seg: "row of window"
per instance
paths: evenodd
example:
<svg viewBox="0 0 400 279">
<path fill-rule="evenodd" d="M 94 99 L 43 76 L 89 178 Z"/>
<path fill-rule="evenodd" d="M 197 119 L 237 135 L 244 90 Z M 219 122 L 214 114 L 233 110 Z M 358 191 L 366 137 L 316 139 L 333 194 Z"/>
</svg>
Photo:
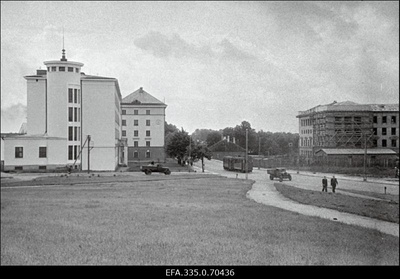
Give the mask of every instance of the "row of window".
<svg viewBox="0 0 400 279">
<path fill-rule="evenodd" d="M 68 141 L 79 141 L 80 139 L 80 127 L 73 126 L 69 126 L 68 129 Z"/>
<path fill-rule="evenodd" d="M 390 123 L 392 124 L 396 124 L 397 118 L 396 120 L 396 116 L 390 116 Z M 386 124 L 388 120 L 388 117 L 386 116 L 382 116 L 381 122 L 382 124 Z M 373 123 L 378 123 L 378 118 L 377 116 L 373 116 Z"/>
<path fill-rule="evenodd" d="M 70 72 L 74 72 L 79 73 L 80 69 L 78 68 L 70 67 L 60 66 L 56 67 L 58 66 L 50 66 L 52 67 L 47 67 L 48 72 L 56 72 L 58 67 L 58 71 L 61 72 L 66 72 L 66 71 Z"/>
<path fill-rule="evenodd" d="M 139 110 L 134 109 L 136 110 L 134 110 L 134 115 L 139 115 Z M 122 110 L 122 115 L 126 115 L 126 110 Z M 146 110 L 146 115 L 150 115 L 150 110 Z"/>
<path fill-rule="evenodd" d="M 383 147 L 387 147 L 387 143 L 388 143 L 386 139 L 382 139 L 381 142 L 381 146 Z M 391 147 L 397 147 L 397 141 L 396 139 L 392 139 L 391 142 Z M 377 145 L 378 141 L 377 140 L 373 140 L 373 146 L 375 147 L 379 146 Z"/>
<path fill-rule="evenodd" d="M 134 122 L 134 126 L 139 126 L 139 120 L 135 119 Z M 147 119 L 146 122 L 146 126 L 151 126 L 151 121 Z M 122 126 L 128 126 L 126 125 L 126 121 L 124 118 L 122 121 Z"/>
<path fill-rule="evenodd" d="M 301 122 L 301 126 L 311 126 L 312 124 L 311 119 L 302 119 Z"/>
<path fill-rule="evenodd" d="M 75 103 L 79 104 L 80 102 L 80 89 L 68 88 L 68 102 L 71 103 Z"/>
<path fill-rule="evenodd" d="M 80 122 L 80 108 L 74 107 L 69 107 L 68 110 L 68 121 L 71 122 Z"/>
<path fill-rule="evenodd" d="M 301 134 L 311 134 L 312 133 L 312 129 L 308 129 L 304 130 L 301 130 Z"/>
<path fill-rule="evenodd" d="M 138 130 L 134 130 L 134 137 L 139 137 L 139 132 Z M 151 132 L 150 130 L 146 130 L 146 137 L 150 137 L 151 136 Z M 122 130 L 122 136 L 125 137 L 126 137 L 126 130 Z"/>
<path fill-rule="evenodd" d="M 38 154 L 39 158 L 46 158 L 47 156 L 47 147 L 39 147 L 39 152 Z M 23 147 L 15 147 L 15 158 L 23 158 Z"/>
<path fill-rule="evenodd" d="M 383 135 L 387 135 L 387 128 L 381 128 L 381 134 Z M 396 135 L 396 128 L 391 128 L 391 135 Z M 379 128 L 373 128 L 373 134 L 376 135 L 377 135 L 378 129 Z"/>
<path fill-rule="evenodd" d="M 146 150 L 145 154 L 145 158 L 151 158 L 151 154 L 150 150 Z M 135 158 L 139 158 L 139 151 L 135 150 L 134 149 L 133 156 Z"/>
</svg>

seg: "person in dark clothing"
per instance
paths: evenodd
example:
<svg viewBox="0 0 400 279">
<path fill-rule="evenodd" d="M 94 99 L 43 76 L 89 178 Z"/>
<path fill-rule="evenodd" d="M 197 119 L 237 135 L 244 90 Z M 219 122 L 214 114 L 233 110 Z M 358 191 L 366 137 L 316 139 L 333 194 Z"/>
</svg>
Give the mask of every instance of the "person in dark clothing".
<svg viewBox="0 0 400 279">
<path fill-rule="evenodd" d="M 336 178 L 335 177 L 334 175 L 333 178 L 331 180 L 332 192 L 335 192 L 336 187 L 338 184 L 338 182 Z"/>
<path fill-rule="evenodd" d="M 326 176 L 324 176 L 324 178 L 322 180 L 322 186 L 323 186 L 322 190 L 323 192 L 327 192 L 327 188 L 328 182 Z"/>
</svg>

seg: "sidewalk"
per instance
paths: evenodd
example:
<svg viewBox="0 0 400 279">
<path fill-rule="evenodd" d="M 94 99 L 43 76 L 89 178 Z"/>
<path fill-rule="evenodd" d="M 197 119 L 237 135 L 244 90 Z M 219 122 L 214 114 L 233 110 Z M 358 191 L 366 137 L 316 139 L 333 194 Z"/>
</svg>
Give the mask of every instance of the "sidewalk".
<svg viewBox="0 0 400 279">
<path fill-rule="evenodd" d="M 252 178 L 255 182 L 253 185 L 251 190 L 247 192 L 246 196 L 251 199 L 259 203 L 284 209 L 305 215 L 318 217 L 331 220 L 331 221 L 340 222 L 347 224 L 361 226 L 367 228 L 374 229 L 384 233 L 399 237 L 399 224 L 379 220 L 349 213 L 340 212 L 335 210 L 309 205 L 301 204 L 285 197 L 276 190 L 273 182 L 257 181 L 256 179 Z M 305 175 L 320 176 L 329 176 L 329 174 L 312 174 L 314 173 L 305 174 L 301 172 Z M 212 172 L 206 170 L 205 173 L 210 173 L 225 176 L 227 175 L 224 174 Z M 339 178 L 352 180 L 352 177 L 338 176 L 334 175 Z M 229 173 L 228 177 L 235 177 L 235 173 Z M 197 169 L 202 169 L 197 166 L 194 167 Z"/>
</svg>

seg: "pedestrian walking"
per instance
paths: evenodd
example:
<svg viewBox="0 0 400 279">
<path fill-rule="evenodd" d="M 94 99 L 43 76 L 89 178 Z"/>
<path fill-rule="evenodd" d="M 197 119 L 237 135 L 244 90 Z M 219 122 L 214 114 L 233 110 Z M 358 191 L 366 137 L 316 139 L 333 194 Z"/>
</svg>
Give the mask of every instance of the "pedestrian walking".
<svg viewBox="0 0 400 279">
<path fill-rule="evenodd" d="M 322 190 L 323 192 L 327 192 L 327 188 L 328 182 L 326 176 L 324 176 L 322 180 L 322 188 L 323 186 Z"/>
<path fill-rule="evenodd" d="M 336 187 L 338 184 L 338 182 L 336 178 L 335 177 L 334 175 L 332 179 L 331 177 L 331 180 L 332 192 L 336 193 L 335 192 Z"/>
</svg>

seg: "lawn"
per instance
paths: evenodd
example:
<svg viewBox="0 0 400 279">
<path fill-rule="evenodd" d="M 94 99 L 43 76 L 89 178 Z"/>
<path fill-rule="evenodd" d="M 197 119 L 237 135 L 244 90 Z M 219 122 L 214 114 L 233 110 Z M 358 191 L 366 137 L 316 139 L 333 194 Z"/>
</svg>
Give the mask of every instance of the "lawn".
<svg viewBox="0 0 400 279">
<path fill-rule="evenodd" d="M 390 222 L 399 223 L 399 201 L 398 196 L 366 192 L 366 191 L 344 190 L 346 191 L 382 199 L 384 200 L 374 200 L 365 198 L 350 196 L 345 194 L 308 190 L 286 185 L 282 183 L 274 183 L 276 189 L 284 196 L 300 203 L 338 210 L 338 211 L 350 213 L 377 219 Z"/>
<path fill-rule="evenodd" d="M 19 187 L 17 182 L 7 189 L 2 184 L 1 197 L 1 265 L 8 265 L 399 265 L 399 238 L 372 230 L 299 214 L 260 204 L 246 198 L 246 193 L 251 187 L 251 182 L 239 179 L 228 179 L 217 176 L 192 174 L 180 176 L 164 176 L 116 177 L 54 178 L 35 180 L 38 187 Z M 22 182 L 26 186 L 30 183 Z"/>
</svg>

